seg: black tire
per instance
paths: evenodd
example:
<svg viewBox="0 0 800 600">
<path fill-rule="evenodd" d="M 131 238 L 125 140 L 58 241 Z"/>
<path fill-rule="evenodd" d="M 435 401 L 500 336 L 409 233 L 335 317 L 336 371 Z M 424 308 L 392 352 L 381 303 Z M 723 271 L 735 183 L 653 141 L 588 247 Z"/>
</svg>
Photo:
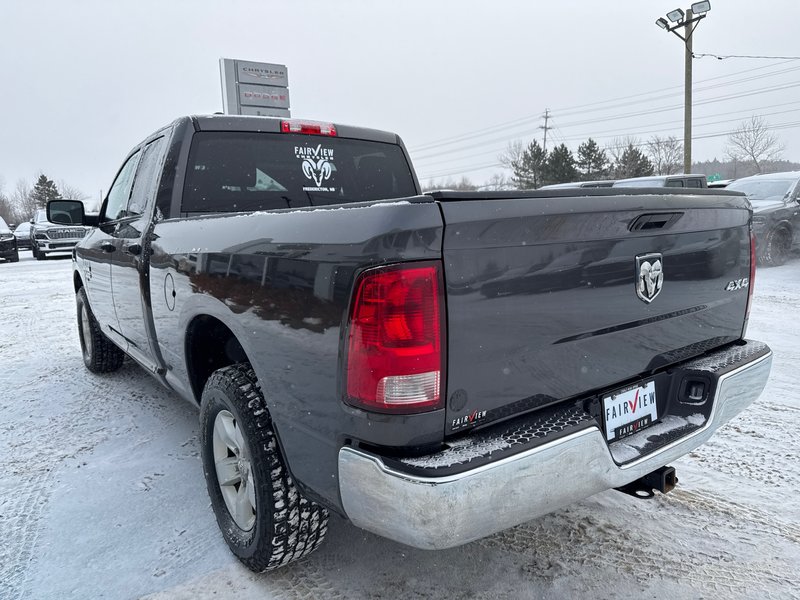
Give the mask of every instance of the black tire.
<svg viewBox="0 0 800 600">
<path fill-rule="evenodd" d="M 46 259 L 46 254 L 38 250 L 38 247 L 35 247 L 33 251 L 34 256 L 36 260 L 41 261 Z"/>
<path fill-rule="evenodd" d="M 235 556 L 251 570 L 257 572 L 275 569 L 307 555 L 320 546 L 327 531 L 328 512 L 325 508 L 303 497 L 295 485 L 284 463 L 256 375 L 249 364 L 242 363 L 219 369 L 210 376 L 202 393 L 200 438 L 205 478 L 214 513 L 224 539 Z M 242 526 L 232 514 L 223 495 L 223 487 L 227 490 L 228 502 L 232 502 L 231 495 L 253 493 L 254 505 L 248 504 L 250 526 Z M 242 449 L 226 444 L 215 431 L 218 419 L 231 425 L 241 434 Z M 215 457 L 215 439 L 218 453 L 225 453 L 227 457 L 218 459 L 238 464 L 227 468 L 236 470 L 226 486 L 220 485 Z M 239 522 L 244 520 L 241 511 L 238 515 Z"/>
<path fill-rule="evenodd" d="M 15 263 L 19 261 L 19 254 L 17 251 L 10 259 L 9 258 L 10 262 Z"/>
<path fill-rule="evenodd" d="M 124 352 L 111 342 L 102 332 L 92 313 L 84 287 L 80 288 L 76 296 L 78 331 L 84 363 L 88 370 L 94 373 L 104 373 L 118 370 L 122 366 L 124 359 Z"/>
<path fill-rule="evenodd" d="M 791 234 L 784 226 L 770 230 L 765 236 L 762 245 L 762 249 L 759 255 L 761 264 L 765 266 L 779 266 L 784 264 L 788 258 L 791 250 L 792 240 Z"/>
</svg>

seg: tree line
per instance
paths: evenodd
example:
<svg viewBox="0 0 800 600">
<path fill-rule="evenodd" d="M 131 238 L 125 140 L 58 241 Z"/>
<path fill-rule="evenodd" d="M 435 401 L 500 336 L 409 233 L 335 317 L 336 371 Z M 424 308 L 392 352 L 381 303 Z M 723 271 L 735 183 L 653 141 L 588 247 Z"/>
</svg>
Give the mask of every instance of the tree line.
<svg viewBox="0 0 800 600">
<path fill-rule="evenodd" d="M 0 177 L 0 216 L 8 223 L 18 224 L 30 220 L 34 215 L 36 210 L 45 208 L 48 201 L 62 199 L 86 200 L 88 196 L 78 189 L 61 180 L 58 185 L 44 174 L 40 173 L 32 186 L 24 179 L 18 180 L 15 186 L 9 193 L 5 192 L 3 181 Z"/>
<path fill-rule="evenodd" d="M 546 152 L 536 139 L 525 145 L 520 141 L 509 144 L 506 151 L 498 157 L 500 163 L 511 171 L 511 176 L 496 174 L 484 185 L 474 185 L 466 176 L 458 180 L 449 179 L 442 182 L 430 181 L 425 189 L 484 190 L 535 189 L 545 185 L 571 182 L 629 178 L 656 175 L 669 175 L 683 172 L 683 143 L 674 136 L 662 137 L 655 135 L 644 142 L 634 137 L 616 138 L 603 149 L 592 137 L 579 145 L 575 154 L 563 143 Z M 717 160 L 692 163 L 692 172 L 718 176 L 723 179 L 739 178 L 755 174 L 798 169 L 798 164 L 782 160 L 784 146 L 762 117 L 753 116 L 728 135 L 725 148 L 726 161 L 721 162 Z"/>
</svg>

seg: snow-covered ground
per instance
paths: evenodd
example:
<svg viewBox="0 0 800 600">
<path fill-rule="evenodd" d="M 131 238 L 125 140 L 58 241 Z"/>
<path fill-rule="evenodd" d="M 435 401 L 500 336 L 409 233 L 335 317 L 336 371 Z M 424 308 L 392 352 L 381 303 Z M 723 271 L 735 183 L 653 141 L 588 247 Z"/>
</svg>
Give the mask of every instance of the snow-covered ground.
<svg viewBox="0 0 800 600">
<path fill-rule="evenodd" d="M 770 343 L 775 355 L 771 380 L 760 400 L 697 451 L 675 463 L 681 483 L 673 493 L 643 502 L 610 490 L 545 517 L 463 547 L 441 552 L 419 551 L 373 536 L 333 516 L 324 548 L 297 564 L 270 574 L 252 575 L 230 555 L 217 529 L 206 494 L 199 457 L 196 410 L 162 388 L 132 363 L 110 376 L 94 376 L 83 368 L 77 337 L 68 258 L 37 262 L 25 251 L 19 263 L 0 266 L 0 599 L 229 598 L 448 598 L 800 598 L 800 393 L 795 375 L 800 369 L 800 260 L 758 272 L 749 336 Z"/>
</svg>

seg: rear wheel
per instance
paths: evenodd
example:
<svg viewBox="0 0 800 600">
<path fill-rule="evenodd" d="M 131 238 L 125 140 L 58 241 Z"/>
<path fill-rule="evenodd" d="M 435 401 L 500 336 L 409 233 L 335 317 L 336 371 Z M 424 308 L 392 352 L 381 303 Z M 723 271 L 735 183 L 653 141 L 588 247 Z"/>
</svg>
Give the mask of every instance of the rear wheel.
<svg viewBox="0 0 800 600">
<path fill-rule="evenodd" d="M 19 255 L 18 251 L 9 259 L 11 263 L 12 262 L 18 262 L 19 260 Z"/>
<path fill-rule="evenodd" d="M 202 393 L 201 420 L 201 445 L 205 478 L 215 516 L 224 538 L 232 552 L 250 569 L 257 572 L 278 568 L 307 555 L 322 543 L 327 529 L 328 514 L 326 509 L 302 496 L 285 466 L 255 373 L 249 364 L 242 363 L 219 369 L 211 375 Z"/>
<path fill-rule="evenodd" d="M 763 244 L 763 248 L 760 254 L 760 262 L 766 266 L 779 266 L 784 264 L 788 258 L 791 249 L 792 239 L 791 233 L 786 229 L 782 227 L 770 230 L 764 238 Z"/>
<path fill-rule="evenodd" d="M 124 353 L 103 334 L 91 311 L 85 289 L 81 288 L 76 295 L 78 330 L 84 364 L 91 372 L 98 373 L 110 372 L 120 369 L 124 359 Z"/>
</svg>

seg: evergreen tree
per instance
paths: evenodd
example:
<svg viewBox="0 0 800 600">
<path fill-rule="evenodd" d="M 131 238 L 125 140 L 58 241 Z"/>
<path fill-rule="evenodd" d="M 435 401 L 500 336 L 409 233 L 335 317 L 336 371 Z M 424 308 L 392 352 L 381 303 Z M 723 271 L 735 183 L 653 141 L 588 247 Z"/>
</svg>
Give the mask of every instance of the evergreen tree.
<svg viewBox="0 0 800 600">
<path fill-rule="evenodd" d="M 511 165 L 513 172 L 512 180 L 518 189 L 535 189 L 543 185 L 543 172 L 545 167 L 547 156 L 545 152 L 535 139 L 528 146 L 517 158 L 511 161 Z"/>
<path fill-rule="evenodd" d="M 36 204 L 36 208 L 45 208 L 48 201 L 61 199 L 61 196 L 54 182 L 46 177 L 44 174 L 41 174 L 33 188 L 31 195 Z"/>
<path fill-rule="evenodd" d="M 576 166 L 580 174 L 580 179 L 584 181 L 600 180 L 607 178 L 609 174 L 610 162 L 605 151 L 598 146 L 597 142 L 590 138 L 578 147 L 577 154 Z"/>
<path fill-rule="evenodd" d="M 644 153 L 632 144 L 629 144 L 620 157 L 618 161 L 614 166 L 614 174 L 617 179 L 630 178 L 654 175 L 654 168 L 651 162 Z"/>
<path fill-rule="evenodd" d="M 547 158 L 544 173 L 544 183 L 549 184 L 565 183 L 575 181 L 577 177 L 577 171 L 575 165 L 575 160 L 573 155 L 566 145 L 562 143 L 551 151 Z"/>
</svg>

